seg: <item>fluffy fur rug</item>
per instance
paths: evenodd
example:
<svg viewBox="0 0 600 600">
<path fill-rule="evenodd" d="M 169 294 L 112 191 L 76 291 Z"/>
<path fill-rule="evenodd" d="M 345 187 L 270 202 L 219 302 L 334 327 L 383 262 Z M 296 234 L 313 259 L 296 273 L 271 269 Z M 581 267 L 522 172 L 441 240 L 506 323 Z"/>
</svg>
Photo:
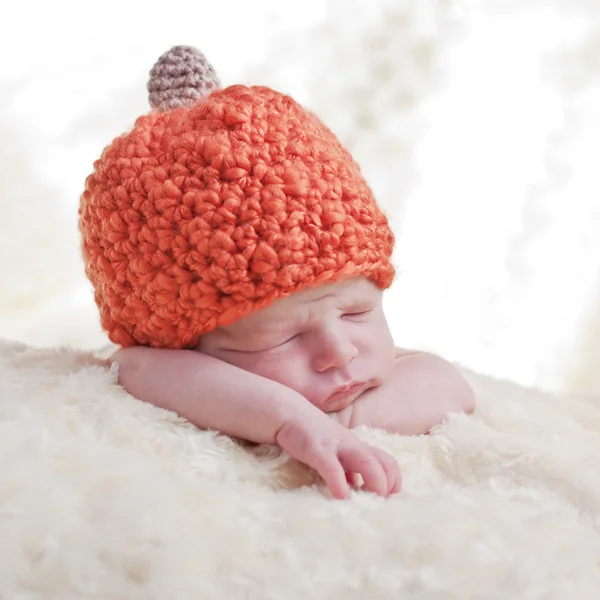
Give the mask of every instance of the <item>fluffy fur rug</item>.
<svg viewBox="0 0 600 600">
<path fill-rule="evenodd" d="M 452 419 L 429 436 L 401 437 L 365 429 L 360 435 L 394 454 L 402 464 L 405 486 L 403 494 L 387 501 L 359 491 L 348 501 L 329 500 L 310 472 L 269 447 L 246 448 L 225 437 L 197 429 L 175 415 L 136 401 L 116 385 L 116 374 L 89 355 L 69 350 L 40 350 L 5 342 L 0 343 L 0 598 L 23 599 L 189 599 L 193 598 L 246 599 L 484 599 L 599 598 L 600 578 L 600 398 L 562 398 L 471 375 L 480 402 L 476 415 Z"/>
</svg>

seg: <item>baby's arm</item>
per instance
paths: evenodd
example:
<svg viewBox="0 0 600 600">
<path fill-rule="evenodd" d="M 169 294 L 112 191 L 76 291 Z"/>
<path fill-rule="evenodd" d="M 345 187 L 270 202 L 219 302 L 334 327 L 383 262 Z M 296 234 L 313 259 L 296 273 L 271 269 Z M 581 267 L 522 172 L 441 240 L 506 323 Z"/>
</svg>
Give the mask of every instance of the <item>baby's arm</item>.
<svg viewBox="0 0 600 600">
<path fill-rule="evenodd" d="M 259 443 L 278 444 L 293 457 L 313 468 L 321 475 L 336 498 L 345 498 L 349 491 L 346 473 L 361 473 L 366 488 L 384 496 L 399 491 L 401 479 L 397 462 L 386 453 L 363 442 L 352 432 L 330 419 L 301 395 L 287 387 L 199 352 L 180 350 L 166 350 L 135 347 L 118 351 L 111 359 L 119 364 L 119 382 L 131 394 L 141 400 L 178 413 L 200 428 L 216 430 L 228 435 Z"/>
<path fill-rule="evenodd" d="M 441 422 L 451 413 L 470 412 L 474 411 L 475 401 L 473 390 L 453 365 L 439 357 L 428 353 L 404 351 L 398 350 L 393 372 L 391 376 L 384 384 L 365 393 L 336 417 L 339 422 L 351 428 L 361 425 L 365 425 L 407 435 L 427 433 L 435 425 Z"/>
<path fill-rule="evenodd" d="M 301 408 L 303 398 L 288 388 L 275 382 L 262 378 L 213 357 L 195 351 L 152 349 L 143 346 L 120 350 L 114 354 L 112 360 L 119 364 L 119 383 L 134 397 L 162 408 L 174 411 L 201 428 L 217 430 L 228 435 L 259 443 L 274 444 L 276 434 L 286 420 Z"/>
</svg>

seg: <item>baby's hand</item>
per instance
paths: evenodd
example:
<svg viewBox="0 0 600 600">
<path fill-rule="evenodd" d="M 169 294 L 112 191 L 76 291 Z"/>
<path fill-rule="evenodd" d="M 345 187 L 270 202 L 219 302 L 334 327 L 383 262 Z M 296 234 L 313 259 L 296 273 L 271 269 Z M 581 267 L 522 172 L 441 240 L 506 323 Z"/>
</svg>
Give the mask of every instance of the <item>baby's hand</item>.
<svg viewBox="0 0 600 600">
<path fill-rule="evenodd" d="M 334 498 L 340 499 L 347 498 L 349 491 L 348 480 L 356 474 L 361 474 L 366 489 L 385 497 L 401 490 L 401 475 L 397 461 L 387 453 L 362 441 L 352 432 L 322 413 L 298 415 L 284 423 L 275 436 L 277 443 L 294 458 L 316 470 L 328 486 Z"/>
</svg>

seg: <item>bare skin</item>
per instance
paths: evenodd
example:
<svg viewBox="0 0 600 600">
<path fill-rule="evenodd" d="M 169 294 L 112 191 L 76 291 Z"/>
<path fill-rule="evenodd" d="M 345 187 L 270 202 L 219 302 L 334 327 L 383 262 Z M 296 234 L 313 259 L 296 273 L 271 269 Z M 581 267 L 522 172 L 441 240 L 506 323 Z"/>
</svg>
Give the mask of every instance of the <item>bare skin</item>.
<svg viewBox="0 0 600 600">
<path fill-rule="evenodd" d="M 362 476 L 365 489 L 384 496 L 401 491 L 401 475 L 397 461 L 387 453 L 360 440 L 350 429 L 364 425 L 404 434 L 426 433 L 451 413 L 473 411 L 475 398 L 470 387 L 454 367 L 437 356 L 395 348 L 383 311 L 381 292 L 364 277 L 298 292 L 246 317 L 203 336 L 197 351 L 161 350 L 137 347 L 118 351 L 112 359 L 119 364 L 120 382 L 135 397 L 178 413 L 198 426 L 259 443 L 277 444 L 295 458 L 313 468 L 320 474 L 335 498 L 346 498 L 350 490 L 349 483 L 358 474 Z"/>
</svg>

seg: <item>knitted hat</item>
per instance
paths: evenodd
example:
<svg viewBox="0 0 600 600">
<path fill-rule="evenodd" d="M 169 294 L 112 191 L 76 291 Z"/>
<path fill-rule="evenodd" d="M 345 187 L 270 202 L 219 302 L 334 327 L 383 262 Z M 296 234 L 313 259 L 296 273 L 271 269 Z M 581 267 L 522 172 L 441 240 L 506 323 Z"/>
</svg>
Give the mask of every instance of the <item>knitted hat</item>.
<svg viewBox="0 0 600 600">
<path fill-rule="evenodd" d="M 116 138 L 103 152 L 87 180 L 79 211 L 86 273 L 93 285 L 104 329 L 114 343 L 125 346 L 140 345 L 168 348 L 195 348 L 201 335 L 244 316 L 300 289 L 363 275 L 382 289 L 389 287 L 395 274 L 391 260 L 394 239 L 386 218 L 378 206 L 356 163 L 331 131 L 289 97 L 266 87 L 231 86 L 220 90 L 217 76 L 202 54 L 192 48 L 179 46 L 162 56 L 152 70 L 148 87 L 153 111 L 137 119 L 131 131 Z"/>
</svg>

